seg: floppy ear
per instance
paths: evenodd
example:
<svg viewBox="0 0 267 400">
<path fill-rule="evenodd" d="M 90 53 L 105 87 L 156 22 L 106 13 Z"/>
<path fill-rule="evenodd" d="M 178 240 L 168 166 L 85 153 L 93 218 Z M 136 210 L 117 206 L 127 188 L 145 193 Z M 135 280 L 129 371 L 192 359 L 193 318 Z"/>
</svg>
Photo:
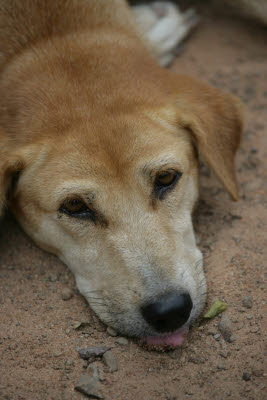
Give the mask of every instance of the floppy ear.
<svg viewBox="0 0 267 400">
<path fill-rule="evenodd" d="M 11 187 L 12 183 L 12 178 L 19 172 L 23 169 L 25 164 L 23 151 L 19 152 L 14 150 L 14 152 L 11 151 L 12 146 L 8 145 L 9 141 L 4 137 L 0 129 L 0 217 L 3 215 L 6 203 L 6 199 L 8 192 Z"/>
<path fill-rule="evenodd" d="M 16 158 L 11 158 L 5 160 L 1 159 L 0 164 L 0 217 L 3 215 L 6 203 L 6 198 L 8 191 L 11 187 L 12 179 L 18 172 L 22 170 L 23 166 L 23 162 Z"/>
<path fill-rule="evenodd" d="M 236 97 L 218 90 L 214 88 L 185 76 L 176 76 L 176 99 L 176 104 L 178 108 L 178 122 L 180 126 L 188 130 L 195 140 L 199 152 L 203 155 L 204 159 L 219 179 L 231 196 L 233 200 L 238 200 L 238 189 L 235 172 L 234 163 L 234 159 L 236 151 L 239 145 L 243 128 L 243 121 L 242 104 Z"/>
</svg>

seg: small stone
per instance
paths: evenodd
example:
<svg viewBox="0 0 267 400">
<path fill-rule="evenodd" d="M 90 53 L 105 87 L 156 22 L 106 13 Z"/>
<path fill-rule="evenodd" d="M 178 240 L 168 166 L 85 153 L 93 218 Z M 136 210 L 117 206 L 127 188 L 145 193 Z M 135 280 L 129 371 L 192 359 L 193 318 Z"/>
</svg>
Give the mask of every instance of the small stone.
<svg viewBox="0 0 267 400">
<path fill-rule="evenodd" d="M 109 327 L 107 328 L 107 332 L 110 336 L 114 337 L 118 336 L 118 333 L 113 328 Z"/>
<path fill-rule="evenodd" d="M 103 360 L 105 364 L 109 369 L 112 372 L 114 372 L 118 370 L 118 363 L 116 358 L 112 352 L 111 351 L 107 351 L 103 356 Z"/>
<path fill-rule="evenodd" d="M 220 343 L 222 350 L 227 350 L 227 346 L 225 340 L 222 338 L 220 342 Z"/>
<path fill-rule="evenodd" d="M 227 369 L 223 364 L 219 363 L 216 368 L 218 369 L 216 370 L 226 370 Z"/>
<path fill-rule="evenodd" d="M 80 392 L 92 398 L 97 399 L 103 399 L 103 397 L 99 392 L 100 387 L 101 389 L 101 385 L 98 379 L 94 375 L 90 374 L 84 374 L 82 375 L 81 375 L 78 381 L 75 386 L 75 389 Z"/>
<path fill-rule="evenodd" d="M 85 359 L 83 360 L 88 360 L 89 358 L 103 356 L 103 355 L 106 351 L 110 350 L 110 347 L 104 346 L 94 346 L 96 347 L 92 347 L 86 348 L 76 347 L 76 349 L 78 352 L 81 358 Z"/>
<path fill-rule="evenodd" d="M 229 341 L 230 343 L 234 343 L 237 339 L 237 336 L 234 334 L 230 336 Z"/>
<path fill-rule="evenodd" d="M 243 306 L 250 309 L 251 307 L 252 309 L 252 300 L 250 296 L 245 296 L 242 301 Z"/>
<path fill-rule="evenodd" d="M 232 334 L 232 323 L 229 318 L 226 314 L 223 314 L 220 321 L 218 325 L 218 328 L 225 340 L 229 342 L 229 340 Z"/>
<path fill-rule="evenodd" d="M 110 349 L 110 347 L 104 346 L 94 346 L 96 347 L 87 348 L 83 348 L 77 347 L 76 349 L 82 359 L 88 360 L 90 358 L 98 356 L 101 356 Z"/>
<path fill-rule="evenodd" d="M 72 331 L 70 329 L 66 329 L 65 333 L 66 331 L 66 334 L 68 334 Z"/>
<path fill-rule="evenodd" d="M 66 301 L 71 299 L 73 296 L 73 294 L 72 290 L 66 287 L 67 288 L 63 288 L 61 294 L 61 296 L 62 300 Z"/>
<path fill-rule="evenodd" d="M 221 335 L 218 333 L 213 336 L 216 341 L 218 341 Z"/>
<path fill-rule="evenodd" d="M 254 317 L 250 314 L 247 314 L 246 317 L 249 321 L 250 320 Z"/>
<path fill-rule="evenodd" d="M 42 335 L 43 338 L 46 338 L 47 336 L 46 332 L 45 334 L 44 332 Z"/>
<path fill-rule="evenodd" d="M 101 362 L 99 361 L 97 362 L 96 362 L 92 364 L 89 365 L 95 367 L 96 365 L 97 369 L 97 376 L 100 381 L 100 382 L 104 382 L 106 379 L 105 375 L 104 374 L 103 368 L 104 368 Z"/>
<path fill-rule="evenodd" d="M 54 357 L 56 357 L 56 358 L 61 356 L 62 354 L 63 353 L 59 351 L 55 351 L 57 352 L 54 352 Z"/>
<path fill-rule="evenodd" d="M 88 374 L 95 378 L 96 379 L 100 378 L 99 377 L 98 368 L 96 364 L 90 364 L 87 369 Z"/>
<path fill-rule="evenodd" d="M 251 379 L 251 375 L 247 372 L 243 372 L 242 379 L 245 381 L 249 381 Z"/>
<path fill-rule="evenodd" d="M 129 344 L 127 343 L 129 343 L 127 339 L 123 337 L 119 337 L 115 342 L 118 344 L 125 346 Z"/>
</svg>

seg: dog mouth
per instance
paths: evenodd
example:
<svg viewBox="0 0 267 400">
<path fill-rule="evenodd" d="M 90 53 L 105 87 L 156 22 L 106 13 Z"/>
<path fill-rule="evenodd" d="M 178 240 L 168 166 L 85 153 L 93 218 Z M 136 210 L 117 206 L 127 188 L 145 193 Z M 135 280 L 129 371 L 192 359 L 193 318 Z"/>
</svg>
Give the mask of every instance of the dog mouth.
<svg viewBox="0 0 267 400">
<path fill-rule="evenodd" d="M 189 327 L 184 327 L 175 332 L 160 336 L 149 336 L 142 339 L 141 338 L 141 343 L 145 344 L 149 347 L 161 347 L 159 348 L 170 347 L 175 348 L 181 346 L 183 343 L 189 331 Z"/>
</svg>

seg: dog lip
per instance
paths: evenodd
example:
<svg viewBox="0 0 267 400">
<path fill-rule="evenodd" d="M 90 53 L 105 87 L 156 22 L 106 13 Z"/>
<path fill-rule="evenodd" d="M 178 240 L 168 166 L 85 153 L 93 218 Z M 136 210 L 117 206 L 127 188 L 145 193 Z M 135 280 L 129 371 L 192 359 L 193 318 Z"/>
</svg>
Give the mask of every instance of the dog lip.
<svg viewBox="0 0 267 400">
<path fill-rule="evenodd" d="M 142 342 L 146 344 L 150 347 L 174 347 L 172 348 L 178 347 L 182 345 L 188 333 L 189 329 L 188 327 L 183 327 L 177 331 L 166 335 L 158 336 L 152 336 L 146 337 L 142 339 Z"/>
</svg>

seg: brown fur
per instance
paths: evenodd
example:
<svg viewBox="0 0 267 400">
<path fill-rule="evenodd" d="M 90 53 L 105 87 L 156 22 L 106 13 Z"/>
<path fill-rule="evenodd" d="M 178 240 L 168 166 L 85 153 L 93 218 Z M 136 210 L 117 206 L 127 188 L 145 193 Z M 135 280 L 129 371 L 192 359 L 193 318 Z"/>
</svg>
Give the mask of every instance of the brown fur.
<svg viewBox="0 0 267 400">
<path fill-rule="evenodd" d="M 177 233 L 171 222 L 180 214 L 185 215 L 193 209 L 197 194 L 197 160 L 194 148 L 196 146 L 235 201 L 238 197 L 234 166 L 234 156 L 239 144 L 242 128 L 242 115 L 240 103 L 236 98 L 187 77 L 177 75 L 160 67 L 149 52 L 135 28 L 134 20 L 124 0 L 25 0 L 0 0 L 0 214 L 4 207 L 13 176 L 20 170 L 18 181 L 9 193 L 9 204 L 26 231 L 44 248 L 57 254 L 67 263 L 61 243 L 62 234 L 84 249 L 87 241 L 101 243 L 112 271 L 141 289 L 143 284 L 138 281 L 138 275 L 127 271 L 119 262 L 121 255 L 113 240 L 124 226 L 127 233 L 119 236 L 116 243 L 122 242 L 123 252 L 127 246 L 137 248 L 136 239 L 129 227 L 139 219 L 144 228 L 137 228 L 136 235 L 140 237 L 140 248 L 146 244 L 149 255 L 155 246 L 156 265 L 170 265 L 166 270 L 157 268 L 155 274 L 165 277 L 166 273 L 174 274 L 170 253 L 177 250 Z M 78 186 L 82 196 L 91 196 L 93 207 L 96 193 L 102 221 L 89 238 L 83 227 L 61 217 L 58 212 L 61 203 L 72 190 L 75 195 Z M 184 173 L 178 189 L 168 197 L 168 208 L 161 202 L 153 203 L 150 192 L 152 176 L 162 168 L 173 167 L 173 162 L 166 161 L 162 167 L 157 164 L 163 150 L 175 158 L 175 167 Z M 91 276 L 92 285 L 105 281 L 107 270 L 103 267 L 96 279 Z M 76 268 L 76 260 L 71 268 L 87 282 L 87 272 Z M 189 250 L 186 262 L 196 262 Z M 49 224 L 56 222 L 58 227 L 50 232 Z M 107 233 L 113 232 L 105 248 Z M 193 239 L 190 235 L 189 247 L 193 249 Z M 132 301 L 128 297 L 122 305 Z M 184 236 L 192 229 L 189 225 Z M 126 242 L 131 236 L 132 242 Z M 80 290 L 85 290 L 82 284 Z"/>
</svg>

